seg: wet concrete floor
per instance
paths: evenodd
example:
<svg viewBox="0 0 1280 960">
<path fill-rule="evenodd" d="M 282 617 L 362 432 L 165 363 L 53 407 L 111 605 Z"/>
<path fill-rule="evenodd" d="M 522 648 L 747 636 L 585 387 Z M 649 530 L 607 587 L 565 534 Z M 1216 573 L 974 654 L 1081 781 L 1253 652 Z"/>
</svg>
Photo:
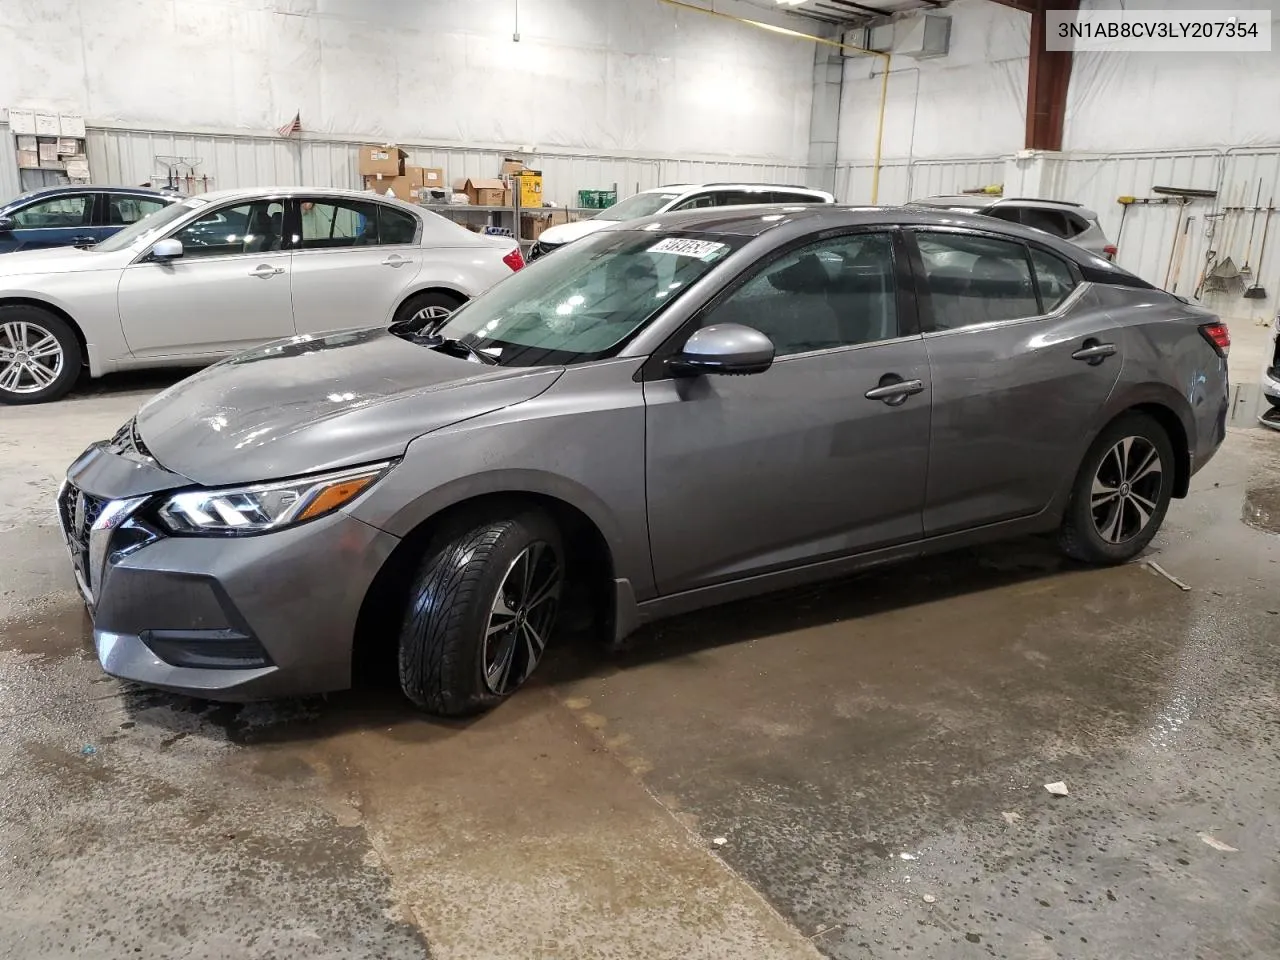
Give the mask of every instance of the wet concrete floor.
<svg viewBox="0 0 1280 960">
<path fill-rule="evenodd" d="M 87 442 L 111 433 L 166 376 L 118 379 L 50 407 L 0 409 L 0 925 L 2 957 L 394 958 L 763 957 L 1254 958 L 1280 955 L 1280 433 L 1238 429 L 1171 514 L 1148 557 L 1192 588 L 1187 592 L 1141 562 L 1108 571 L 1071 566 L 1036 539 L 984 548 L 681 618 L 648 630 L 631 652 L 610 658 L 577 641 L 555 649 L 531 687 L 495 713 L 467 724 L 428 721 L 385 690 L 252 706 L 220 706 L 146 690 L 101 675 L 56 530 L 51 499 L 62 469 Z M 1070 795 L 1054 798 L 1042 785 L 1065 780 Z"/>
</svg>

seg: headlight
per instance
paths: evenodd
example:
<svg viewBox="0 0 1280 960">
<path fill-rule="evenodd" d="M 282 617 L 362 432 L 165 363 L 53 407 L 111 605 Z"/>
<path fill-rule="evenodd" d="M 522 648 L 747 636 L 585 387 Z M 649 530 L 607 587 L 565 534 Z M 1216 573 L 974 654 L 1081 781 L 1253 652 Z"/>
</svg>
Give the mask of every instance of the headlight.
<svg viewBox="0 0 1280 960">
<path fill-rule="evenodd" d="M 335 510 L 354 499 L 369 487 L 389 469 L 391 462 L 384 462 L 363 467 L 286 481 L 223 489 L 189 491 L 173 495 L 158 509 L 158 517 L 171 532 L 181 534 L 248 534 L 272 531 L 319 517 Z"/>
</svg>

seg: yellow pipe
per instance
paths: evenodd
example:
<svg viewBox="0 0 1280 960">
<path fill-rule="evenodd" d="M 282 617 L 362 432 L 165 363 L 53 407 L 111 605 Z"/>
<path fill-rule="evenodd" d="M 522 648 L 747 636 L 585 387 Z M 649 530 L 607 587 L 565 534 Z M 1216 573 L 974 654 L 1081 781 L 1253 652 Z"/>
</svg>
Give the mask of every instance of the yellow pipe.
<svg viewBox="0 0 1280 960">
<path fill-rule="evenodd" d="M 871 190 L 871 204 L 877 203 L 882 157 L 883 133 L 887 103 L 888 83 L 891 54 L 872 50 L 854 45 L 827 39 L 752 19 L 740 17 L 680 0 L 661 0 L 663 2 L 676 7 L 709 15 L 792 37 L 845 50 L 884 58 L 884 65 Z"/>
</svg>

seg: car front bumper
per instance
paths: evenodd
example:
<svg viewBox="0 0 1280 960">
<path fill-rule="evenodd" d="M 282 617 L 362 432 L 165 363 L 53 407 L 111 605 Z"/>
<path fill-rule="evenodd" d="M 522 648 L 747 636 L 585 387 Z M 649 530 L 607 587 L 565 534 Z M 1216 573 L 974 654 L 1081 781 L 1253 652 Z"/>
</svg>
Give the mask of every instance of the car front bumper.
<svg viewBox="0 0 1280 960">
<path fill-rule="evenodd" d="M 236 537 L 171 536 L 149 517 L 156 500 L 168 491 L 193 484 L 156 466 L 112 453 L 105 444 L 95 444 L 72 465 L 59 496 L 59 517 L 77 581 L 94 620 L 94 644 L 103 670 L 114 676 L 181 693 L 217 700 L 251 700 L 345 689 L 351 683 L 352 645 L 357 618 L 367 590 L 399 539 L 341 512 L 268 534 Z"/>
</svg>

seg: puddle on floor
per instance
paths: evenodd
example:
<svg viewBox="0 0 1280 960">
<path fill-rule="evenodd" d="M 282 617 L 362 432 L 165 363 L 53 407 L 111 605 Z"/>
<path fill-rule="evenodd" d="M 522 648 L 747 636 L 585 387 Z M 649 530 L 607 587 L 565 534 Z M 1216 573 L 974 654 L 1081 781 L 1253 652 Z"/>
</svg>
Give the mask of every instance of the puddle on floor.
<svg viewBox="0 0 1280 960">
<path fill-rule="evenodd" d="M 1242 511 L 1242 519 L 1247 525 L 1266 532 L 1280 534 L 1280 481 L 1247 486 Z"/>
</svg>

